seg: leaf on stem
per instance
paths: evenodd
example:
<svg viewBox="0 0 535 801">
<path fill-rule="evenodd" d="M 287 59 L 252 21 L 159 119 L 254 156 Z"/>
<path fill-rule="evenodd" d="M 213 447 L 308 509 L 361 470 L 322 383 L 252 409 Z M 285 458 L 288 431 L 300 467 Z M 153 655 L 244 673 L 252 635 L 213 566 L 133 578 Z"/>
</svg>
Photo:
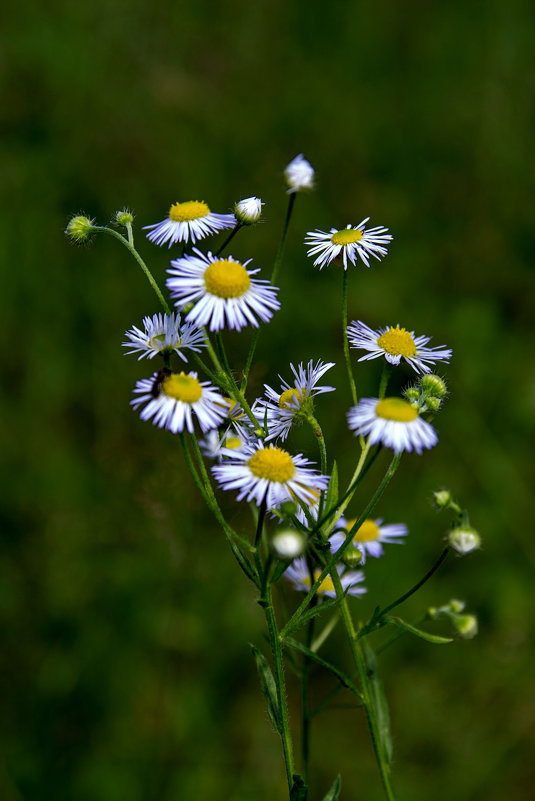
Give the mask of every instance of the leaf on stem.
<svg viewBox="0 0 535 801">
<path fill-rule="evenodd" d="M 333 609 L 338 606 L 340 602 L 340 598 L 335 598 L 333 599 L 325 600 L 308 609 L 305 613 L 296 620 L 293 625 L 288 628 L 286 633 L 290 633 L 297 630 L 314 618 L 325 612 Z"/>
<path fill-rule="evenodd" d="M 272 724 L 278 733 L 282 736 L 282 727 L 275 680 L 271 669 L 267 661 L 264 656 L 255 646 L 251 644 L 251 648 L 255 659 L 259 676 L 261 688 L 267 703 L 268 713 Z"/>
<path fill-rule="evenodd" d="M 325 503 L 325 507 L 327 511 L 334 507 L 338 502 L 338 473 L 336 460 L 334 461 L 330 480 L 328 486 Z"/>
<path fill-rule="evenodd" d="M 390 719 L 388 705 L 381 682 L 378 675 L 377 668 L 377 662 L 375 654 L 368 642 L 363 641 L 363 649 L 366 666 L 370 702 L 377 726 L 381 749 L 385 758 L 386 763 L 390 765 L 393 749 L 390 728 Z"/>
<path fill-rule="evenodd" d="M 383 619 L 387 623 L 392 624 L 422 639 L 435 644 L 444 644 L 452 642 L 454 639 L 432 634 L 417 628 L 398 617 L 388 616 Z"/>
<path fill-rule="evenodd" d="M 307 801 L 308 797 L 308 788 L 303 779 L 300 775 L 296 774 L 292 775 L 293 782 L 292 787 L 290 793 L 290 801 Z"/>
<path fill-rule="evenodd" d="M 362 701 L 362 696 L 350 678 L 334 665 L 321 657 L 316 653 L 297 640 L 290 638 L 285 638 L 283 643 L 303 653 L 310 659 L 328 670 L 339 680 L 341 684 L 355 694 Z"/>
<path fill-rule="evenodd" d="M 323 801 L 338 801 L 340 795 L 341 785 L 341 778 L 339 774 L 334 781 L 331 787 L 325 796 L 324 795 Z"/>
</svg>

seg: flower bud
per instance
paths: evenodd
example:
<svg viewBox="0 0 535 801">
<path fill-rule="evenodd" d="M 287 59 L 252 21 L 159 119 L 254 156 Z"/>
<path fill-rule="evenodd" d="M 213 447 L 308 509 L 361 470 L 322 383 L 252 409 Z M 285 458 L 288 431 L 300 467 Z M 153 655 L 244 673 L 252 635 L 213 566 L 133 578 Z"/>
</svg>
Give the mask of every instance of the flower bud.
<svg viewBox="0 0 535 801">
<path fill-rule="evenodd" d="M 282 514 L 286 516 L 291 516 L 296 514 L 297 510 L 297 505 L 292 501 L 288 500 L 283 502 L 280 506 L 279 509 Z"/>
<path fill-rule="evenodd" d="M 288 188 L 288 194 L 296 192 L 305 191 L 313 189 L 315 172 L 310 163 L 300 154 L 293 159 L 287 166 L 284 171 L 285 178 Z"/>
<path fill-rule="evenodd" d="M 80 243 L 87 241 L 93 229 L 94 220 L 90 220 L 87 216 L 80 215 L 72 218 L 67 225 L 65 230 L 65 234 L 74 241 Z"/>
<path fill-rule="evenodd" d="M 127 209 L 123 209 L 116 212 L 115 217 L 115 222 L 120 225 L 125 226 L 132 223 L 134 219 L 134 215 Z"/>
<path fill-rule="evenodd" d="M 447 386 L 444 380 L 440 376 L 430 373 L 422 376 L 420 380 L 420 384 L 423 390 L 429 395 L 438 398 L 443 398 L 447 393 Z"/>
<path fill-rule="evenodd" d="M 303 554 L 306 546 L 306 542 L 304 537 L 301 533 L 294 529 L 289 528 L 287 529 L 282 529 L 274 533 L 270 541 L 271 548 L 276 557 L 282 560 L 293 559 Z"/>
<path fill-rule="evenodd" d="M 433 499 L 436 506 L 441 509 L 449 507 L 453 499 L 450 490 L 444 489 L 433 493 Z"/>
<path fill-rule="evenodd" d="M 349 568 L 352 569 L 362 564 L 364 555 L 362 551 L 357 547 L 349 546 L 346 550 L 342 558 L 343 563 Z"/>
<path fill-rule="evenodd" d="M 465 602 L 457 599 L 452 599 L 449 603 L 449 607 L 453 613 L 457 613 L 457 614 L 463 611 L 465 607 Z"/>
<path fill-rule="evenodd" d="M 233 210 L 235 218 L 243 225 L 250 225 L 256 223 L 261 218 L 263 202 L 258 198 L 253 196 L 242 200 L 236 203 Z"/>
<path fill-rule="evenodd" d="M 464 555 L 479 548 L 481 544 L 481 538 L 476 530 L 468 526 L 460 526 L 450 531 L 448 535 L 448 541 L 450 546 L 460 554 Z"/>
<path fill-rule="evenodd" d="M 418 401 L 420 396 L 420 390 L 415 387 L 410 387 L 404 390 L 403 394 L 407 400 L 412 401 Z"/>
<path fill-rule="evenodd" d="M 472 615 L 456 615 L 452 617 L 453 625 L 460 636 L 465 639 L 470 639 L 477 635 L 478 631 L 478 621 L 476 616 Z"/>
<path fill-rule="evenodd" d="M 438 411 L 442 403 L 441 399 L 437 397 L 431 396 L 427 397 L 425 403 L 428 411 L 434 412 Z"/>
</svg>

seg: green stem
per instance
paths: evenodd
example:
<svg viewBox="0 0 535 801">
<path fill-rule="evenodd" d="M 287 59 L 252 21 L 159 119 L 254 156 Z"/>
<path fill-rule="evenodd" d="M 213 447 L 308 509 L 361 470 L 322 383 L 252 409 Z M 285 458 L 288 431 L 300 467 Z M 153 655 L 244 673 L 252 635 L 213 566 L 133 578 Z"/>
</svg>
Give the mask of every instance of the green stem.
<svg viewBox="0 0 535 801">
<path fill-rule="evenodd" d="M 152 274 L 140 255 L 131 243 L 124 237 L 116 231 L 110 228 L 103 226 L 94 226 L 92 230 L 106 233 L 114 237 L 123 244 L 136 260 L 143 271 L 157 296 L 166 314 L 171 314 L 171 310 Z"/>
<path fill-rule="evenodd" d="M 273 285 L 277 278 L 282 262 L 286 243 L 290 220 L 292 215 L 297 193 L 291 193 L 289 197 L 289 201 L 277 252 L 275 257 L 273 269 L 270 281 Z"/>
<path fill-rule="evenodd" d="M 238 222 L 229 235 L 225 240 L 218 250 L 214 254 L 214 256 L 218 257 L 228 245 L 240 229 L 244 227 L 242 223 Z"/>
<path fill-rule="evenodd" d="M 379 393 L 379 397 L 380 399 L 384 398 L 392 370 L 392 367 L 386 360 L 384 361 L 380 380 Z"/>
<path fill-rule="evenodd" d="M 320 468 L 322 475 L 327 475 L 327 455 L 325 439 L 320 425 L 316 418 L 310 413 L 307 417 L 307 421 L 311 427 L 314 434 L 317 440 L 320 453 Z M 322 517 L 325 493 L 321 491 L 318 507 L 318 519 Z"/>
<path fill-rule="evenodd" d="M 379 770 L 386 796 L 389 801 L 396 801 L 391 781 L 388 763 L 382 747 L 379 732 L 379 724 L 376 717 L 372 701 L 366 664 L 360 645 L 356 639 L 357 635 L 350 612 L 347 598 L 342 586 L 339 574 L 335 567 L 331 572 L 331 576 L 340 605 L 341 615 L 348 638 L 352 655 L 360 681 L 363 701 L 368 725 Z"/>
<path fill-rule="evenodd" d="M 348 270 L 344 268 L 343 273 L 342 300 L 342 331 L 343 337 L 344 355 L 351 393 L 352 397 L 353 405 L 356 405 L 358 399 L 356 387 L 351 365 L 349 350 L 349 344 L 347 332 L 348 320 Z"/>
<path fill-rule="evenodd" d="M 223 371 L 227 377 L 229 384 L 228 391 L 236 401 L 240 403 L 252 424 L 256 432 L 261 431 L 261 426 L 255 417 L 247 401 L 243 392 L 238 386 L 233 374 L 230 368 L 221 334 L 219 332 L 216 337 L 223 365 Z M 262 431 L 262 436 L 265 434 Z"/>
</svg>

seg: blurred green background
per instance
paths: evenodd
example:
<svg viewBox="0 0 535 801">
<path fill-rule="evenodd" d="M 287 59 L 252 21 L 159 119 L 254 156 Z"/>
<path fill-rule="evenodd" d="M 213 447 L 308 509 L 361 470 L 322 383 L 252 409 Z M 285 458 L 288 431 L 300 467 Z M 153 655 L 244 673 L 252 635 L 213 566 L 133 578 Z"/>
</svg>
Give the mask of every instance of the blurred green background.
<svg viewBox="0 0 535 801">
<path fill-rule="evenodd" d="M 441 445 L 422 457 L 408 456 L 377 511 L 388 522 L 406 521 L 412 531 L 407 544 L 368 566 L 369 595 L 356 610 L 366 617 L 377 600 L 390 601 L 414 583 L 436 558 L 449 520 L 431 509 L 431 491 L 447 485 L 457 494 L 484 538 L 484 550 L 465 559 L 452 559 L 403 612 L 414 621 L 426 607 L 460 596 L 481 619 L 478 638 L 440 647 L 406 639 L 385 653 L 381 663 L 393 717 L 396 787 L 406 801 L 526 801 L 533 793 L 533 571 L 535 556 L 529 474 L 535 397 L 532 357 L 533 172 L 535 11 L 529 0 L 436 3 L 267 1 L 83 3 L 15 3 L 3 11 L 1 62 L 2 107 L 0 251 L 2 255 L 2 438 L 5 456 L 0 547 L 0 605 L 2 704 L 0 735 L 0 798 L 6 801 L 269 801 L 286 797 L 279 743 L 268 721 L 247 642 L 263 643 L 263 623 L 254 597 L 185 472 L 175 437 L 140 421 L 128 406 L 134 381 L 151 373 L 148 366 L 122 354 L 123 331 L 159 309 L 141 272 L 115 241 L 99 238 L 88 248 L 73 248 L 62 235 L 68 217 L 82 210 L 104 224 L 124 204 L 135 210 L 138 225 L 159 221 L 173 200 L 205 199 L 215 211 L 226 212 L 234 200 L 256 194 L 265 200 L 265 224 L 241 233 L 230 252 L 269 269 L 286 205 L 281 169 L 301 151 L 317 169 L 317 192 L 297 199 L 282 280 L 284 307 L 261 340 L 254 376 L 257 391 L 294 361 L 322 358 L 341 363 L 338 269 L 313 270 L 302 243 L 305 231 L 372 219 L 371 225 L 388 225 L 395 238 L 385 262 L 351 271 L 350 317 L 375 326 L 398 322 L 455 349 L 448 376 L 452 397 L 437 421 Z M 312 801 L 319 801 L 337 772 L 343 772 L 343 801 L 379 801 L 382 795 L 364 722 L 357 713 L 338 709 L 319 719 L 313 742 Z M 340 363 L 332 375 L 341 390 L 320 400 L 319 411 L 346 476 L 356 452 L 343 420 L 349 399 Z M 162 281 L 169 256 L 138 235 L 138 245 Z M 380 364 L 358 368 L 363 393 L 374 392 Z M 316 674 L 312 688 L 318 699 L 332 684 Z M 229 340 L 240 360 L 250 333 Z M 239 522 L 243 511 L 224 498 L 229 517 Z M 299 431 L 292 445 L 310 450 L 312 443 Z"/>
</svg>

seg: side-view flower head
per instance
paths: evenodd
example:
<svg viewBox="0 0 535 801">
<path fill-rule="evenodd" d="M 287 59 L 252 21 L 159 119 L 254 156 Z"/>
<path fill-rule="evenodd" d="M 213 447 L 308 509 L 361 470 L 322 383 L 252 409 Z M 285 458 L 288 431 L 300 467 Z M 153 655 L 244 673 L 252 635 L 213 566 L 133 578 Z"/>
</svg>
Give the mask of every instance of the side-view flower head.
<svg viewBox="0 0 535 801">
<path fill-rule="evenodd" d="M 439 346 L 431 348 L 425 347 L 431 338 L 424 336 L 416 336 L 414 331 L 409 331 L 397 325 L 373 330 L 361 321 L 356 321 L 349 325 L 347 331 L 349 342 L 351 347 L 368 351 L 359 361 L 374 359 L 383 356 L 391 364 L 398 365 L 403 358 L 417 373 L 426 373 L 431 372 L 430 364 L 449 361 L 453 350 Z"/>
<path fill-rule="evenodd" d="M 237 500 L 253 501 L 259 506 L 265 501 L 267 508 L 277 507 L 286 501 L 301 500 L 306 503 L 312 503 L 318 492 L 326 488 L 328 484 L 328 477 L 322 475 L 310 466 L 311 462 L 300 454 L 293 456 L 284 450 L 273 446 L 266 446 L 261 440 L 253 444 L 247 444 L 237 452 L 222 450 L 222 455 L 230 457 L 226 462 L 211 469 L 223 490 L 238 490 Z"/>
<path fill-rule="evenodd" d="M 408 535 L 408 528 L 403 524 L 395 524 L 383 525 L 383 519 L 366 519 L 353 535 L 351 546 L 358 549 L 362 555 L 363 564 L 367 555 L 378 557 L 383 554 L 383 544 L 395 543 L 401 544 L 399 538 Z M 341 517 L 337 524 L 338 530 L 332 535 L 329 542 L 333 553 L 337 551 L 345 540 L 347 534 L 355 524 L 355 519 L 348 519 Z"/>
<path fill-rule="evenodd" d="M 350 409 L 348 413 L 348 426 L 357 435 L 367 436 L 371 445 L 380 443 L 398 453 L 404 451 L 414 451 L 420 454 L 424 449 L 432 447 L 437 444 L 438 439 L 435 429 L 420 417 L 416 408 L 408 402 L 400 398 L 392 397 L 383 399 L 375 398 L 365 398 L 360 400 L 358 404 Z"/>
<path fill-rule="evenodd" d="M 284 573 L 284 577 L 292 583 L 294 589 L 304 592 L 308 592 L 311 587 L 311 578 L 305 557 L 301 557 L 294 560 Z M 364 573 L 361 571 L 346 571 L 342 564 L 337 564 L 336 569 L 340 577 L 342 587 L 349 595 L 358 596 L 367 592 L 366 588 L 359 586 L 364 580 Z M 337 596 L 331 576 L 326 576 L 320 584 L 317 590 L 318 594 L 333 598 Z M 318 579 L 322 571 L 316 567 L 313 573 L 314 581 Z"/>
<path fill-rule="evenodd" d="M 343 263 L 344 269 L 348 269 L 348 263 L 355 265 L 359 258 L 368 268 L 370 264 L 370 255 L 380 261 L 387 253 L 387 246 L 393 238 L 385 227 L 365 228 L 365 223 L 371 218 L 367 217 L 356 226 L 349 225 L 344 229 L 331 228 L 329 232 L 318 230 L 308 232 L 305 239 L 305 244 L 313 246 L 306 252 L 309 257 L 315 256 L 314 267 L 319 265 L 320 269 L 338 259 Z"/>
<path fill-rule="evenodd" d="M 124 333 L 129 341 L 121 343 L 123 347 L 131 348 L 126 355 L 140 353 L 138 360 L 146 357 L 151 359 L 158 354 L 166 354 L 175 353 L 184 361 L 188 361 L 183 351 L 188 349 L 197 352 L 206 346 L 206 338 L 204 332 L 194 324 L 186 322 L 181 326 L 181 317 L 179 313 L 169 314 L 156 314 L 151 317 L 147 316 L 143 318 L 144 332 L 135 326 Z"/>
<path fill-rule="evenodd" d="M 197 418 L 201 430 L 205 432 L 218 426 L 224 418 L 223 399 L 209 382 L 199 382 L 196 372 L 184 373 L 176 373 L 164 368 L 149 378 L 138 381 L 133 392 L 139 396 L 130 402 L 135 410 L 146 403 L 140 414 L 142 420 L 153 420 L 154 424 L 162 428 L 166 428 L 175 434 L 186 430 L 193 434 L 193 413 Z"/>
<path fill-rule="evenodd" d="M 279 289 L 270 285 L 268 281 L 252 278 L 259 270 L 247 270 L 250 259 L 242 263 L 229 256 L 221 259 L 211 253 L 204 254 L 195 247 L 192 254 L 171 261 L 166 284 L 179 309 L 191 303 L 195 304 L 187 314 L 186 319 L 200 326 L 207 326 L 212 331 L 218 331 L 226 327 L 237 330 L 249 325 L 258 327 L 259 321 L 266 322 L 270 320 L 275 310 L 280 309 L 280 304 L 276 296 Z"/>
<path fill-rule="evenodd" d="M 304 158 L 303 154 L 298 154 L 287 166 L 284 171 L 285 178 L 288 188 L 287 193 L 291 194 L 296 192 L 307 191 L 314 188 L 314 183 L 315 173 L 314 169 L 308 160 Z"/>
<path fill-rule="evenodd" d="M 168 248 L 177 242 L 195 242 L 225 229 L 235 227 L 236 219 L 233 214 L 219 214 L 213 213 L 204 201 L 186 201 L 172 204 L 166 218 L 158 223 L 142 227 L 151 232 L 147 234 L 149 240 L 160 246 L 168 242 Z"/>
<path fill-rule="evenodd" d="M 290 367 L 294 377 L 294 382 L 290 384 L 279 376 L 282 384 L 280 393 L 265 384 L 267 399 L 258 399 L 255 406 L 256 413 L 261 420 L 265 413 L 269 434 L 266 438 L 266 442 L 279 437 L 283 440 L 287 437 L 293 423 L 303 419 L 313 412 L 313 396 L 336 390 L 331 386 L 317 386 L 317 383 L 328 370 L 336 364 L 319 361 L 315 365 L 311 359 L 306 366 L 301 362 L 297 368 L 291 363 Z"/>
</svg>

